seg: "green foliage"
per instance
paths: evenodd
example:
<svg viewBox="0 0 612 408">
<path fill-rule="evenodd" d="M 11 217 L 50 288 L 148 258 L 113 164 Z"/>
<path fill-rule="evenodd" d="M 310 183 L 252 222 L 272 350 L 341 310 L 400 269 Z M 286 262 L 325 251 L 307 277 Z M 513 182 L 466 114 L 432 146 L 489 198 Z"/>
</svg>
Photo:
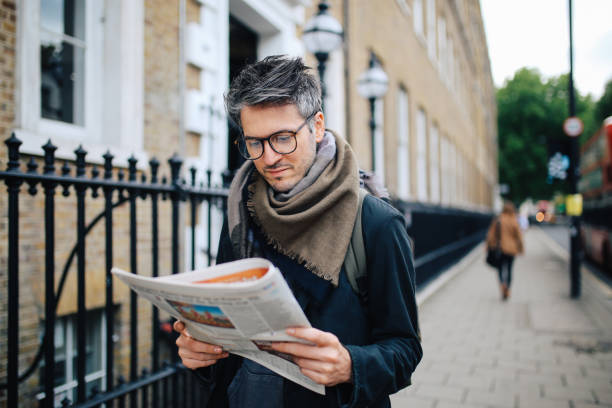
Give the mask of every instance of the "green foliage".
<svg viewBox="0 0 612 408">
<path fill-rule="evenodd" d="M 612 116 L 612 78 L 606 84 L 604 93 L 600 99 L 595 106 L 595 119 L 600 125 L 606 117 Z"/>
<path fill-rule="evenodd" d="M 566 182 L 556 180 L 552 183 L 547 182 L 548 143 L 563 143 L 569 140 L 562 130 L 563 121 L 568 117 L 568 74 L 552 78 L 544 82 L 539 72 L 534 69 L 522 68 L 497 91 L 498 118 L 499 166 L 500 184 L 509 184 L 510 190 L 506 198 L 518 204 L 527 198 L 538 199 L 549 199 L 556 192 L 567 192 Z M 576 91 L 576 113 L 585 123 L 585 134 L 589 134 L 599 126 L 593 116 L 594 104 L 590 97 L 583 97 Z"/>
</svg>

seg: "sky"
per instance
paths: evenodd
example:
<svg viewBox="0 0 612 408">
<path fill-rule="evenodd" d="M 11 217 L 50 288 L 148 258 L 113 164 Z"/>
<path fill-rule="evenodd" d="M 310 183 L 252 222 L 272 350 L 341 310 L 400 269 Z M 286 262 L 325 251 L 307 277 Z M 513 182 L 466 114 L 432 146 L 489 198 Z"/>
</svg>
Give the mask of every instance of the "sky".
<svg viewBox="0 0 612 408">
<path fill-rule="evenodd" d="M 569 33 L 568 0 L 480 0 L 494 82 L 497 87 L 501 87 L 506 79 L 511 79 L 515 71 L 522 67 L 535 67 L 547 78 L 569 72 Z M 612 76 L 612 0 L 573 0 L 572 10 L 573 22 L 574 85 L 582 95 L 591 93 L 596 101 L 603 93 L 605 84 Z"/>
</svg>

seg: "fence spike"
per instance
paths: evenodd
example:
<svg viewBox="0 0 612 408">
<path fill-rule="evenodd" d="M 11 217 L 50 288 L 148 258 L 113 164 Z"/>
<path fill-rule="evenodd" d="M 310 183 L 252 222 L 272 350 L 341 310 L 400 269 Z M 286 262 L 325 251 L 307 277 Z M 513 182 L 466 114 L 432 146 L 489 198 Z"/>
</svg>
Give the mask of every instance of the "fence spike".
<svg viewBox="0 0 612 408">
<path fill-rule="evenodd" d="M 147 181 L 146 174 L 144 173 L 145 172 L 141 173 L 141 182 L 142 184 L 146 184 L 146 179 Z M 147 195 L 147 193 L 145 190 L 141 190 L 140 195 L 141 199 L 145 199 Z"/>
<path fill-rule="evenodd" d="M 154 156 L 149 162 L 150 167 L 151 171 L 151 183 L 155 184 L 156 183 L 158 182 L 157 176 L 160 163 Z"/>
<path fill-rule="evenodd" d="M 92 179 L 97 179 L 99 176 L 100 172 L 97 165 L 94 164 L 91 171 L 91 175 Z M 92 191 L 92 198 L 96 198 L 99 196 L 98 192 L 98 188 L 97 186 L 93 186 L 91 187 Z"/>
<path fill-rule="evenodd" d="M 137 170 L 136 165 L 138 161 L 133 154 L 128 158 L 129 170 L 129 181 L 136 181 L 136 176 Z"/>
<path fill-rule="evenodd" d="M 103 155 L 104 161 L 104 170 L 105 168 L 104 177 L 106 179 L 111 179 L 112 177 L 112 169 L 113 169 L 112 165 L 112 161 L 114 157 L 110 152 L 108 149 L 107 152 Z"/>
<path fill-rule="evenodd" d="M 45 160 L 45 165 L 43 169 L 44 174 L 53 174 L 55 171 L 55 152 L 58 148 L 50 142 L 52 141 L 49 139 L 46 144 L 41 147 L 45 151 L 45 155 L 44 162 Z"/>
<path fill-rule="evenodd" d="M 30 157 L 30 159 L 27 164 L 27 173 L 30 174 L 36 175 L 37 173 L 38 164 L 34 158 L 35 157 Z M 37 192 L 37 188 L 36 187 L 37 181 L 35 180 L 28 180 L 29 187 L 28 191 L 30 195 L 34 196 Z"/>
<path fill-rule="evenodd" d="M 17 138 L 13 132 L 9 139 L 5 140 L 5 144 L 6 144 L 8 148 L 8 152 L 9 160 L 7 164 L 7 171 L 19 171 L 20 164 L 19 159 L 19 147 L 23 142 Z"/>
<path fill-rule="evenodd" d="M 76 165 L 77 167 L 76 172 L 76 176 L 79 177 L 83 177 L 85 174 L 85 168 L 86 166 L 85 157 L 87 154 L 87 150 L 86 152 L 83 148 L 81 144 L 74 152 L 76 156 Z"/>
<path fill-rule="evenodd" d="M 117 175 L 119 183 L 120 182 L 122 182 L 124 180 L 125 174 L 123 169 L 121 168 L 120 168 Z M 122 201 L 125 197 L 123 188 L 119 188 L 118 191 L 118 198 Z"/>
<path fill-rule="evenodd" d="M 64 161 L 63 165 L 61 168 L 61 173 L 63 177 L 68 177 L 70 173 L 70 168 L 67 161 Z M 69 195 L 69 186 L 70 186 L 69 182 L 64 182 L 63 184 L 62 182 L 63 190 L 62 195 L 66 197 L 70 196 Z"/>
<path fill-rule="evenodd" d="M 178 184 L 179 179 L 180 175 L 180 169 L 182 165 L 183 161 L 175 152 L 172 157 L 168 160 L 168 162 L 171 168 L 171 181 L 174 185 Z"/>
<path fill-rule="evenodd" d="M 196 183 L 196 174 L 197 168 L 196 170 L 195 166 L 191 166 L 189 170 L 191 175 L 191 185 L 195 187 Z"/>
<path fill-rule="evenodd" d="M 166 185 L 168 180 L 166 175 L 162 176 L 162 185 Z M 167 198 L 167 194 L 166 192 L 162 192 L 162 200 L 164 200 L 164 202 Z"/>
</svg>

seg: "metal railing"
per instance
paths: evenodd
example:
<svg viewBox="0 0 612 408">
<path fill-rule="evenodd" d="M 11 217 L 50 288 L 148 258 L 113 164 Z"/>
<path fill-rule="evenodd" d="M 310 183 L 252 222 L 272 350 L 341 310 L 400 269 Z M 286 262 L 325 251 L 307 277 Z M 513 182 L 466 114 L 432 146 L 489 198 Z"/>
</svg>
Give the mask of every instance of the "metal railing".
<svg viewBox="0 0 612 408">
<path fill-rule="evenodd" d="M 146 174 L 137 170 L 137 160 L 132 156 L 128 161 L 127 181 L 123 169 L 113 169 L 113 156 L 109 153 L 104 155 L 103 176 L 96 165 L 88 167 L 85 160 L 87 153 L 81 146 L 75 152 L 75 160 L 72 168 L 66 160 L 58 173 L 55 166 L 55 148 L 50 141 L 44 146 L 44 167 L 40 173 L 34 156 L 25 165 L 28 171 L 22 171 L 19 148 L 22 142 L 13 135 L 4 142 L 8 148 L 8 161 L 6 171 L 0 171 L 0 178 L 7 184 L 8 198 L 8 288 L 7 339 L 5 345 L 7 353 L 7 374 L 5 382 L 0 385 L 5 391 L 7 406 L 14 407 L 20 404 L 19 384 L 32 375 L 44 361 L 44 384 L 40 384 L 43 395 L 40 406 L 54 407 L 55 350 L 53 342 L 57 315 L 57 306 L 61 297 L 69 268 L 76 257 L 77 304 L 76 321 L 76 401 L 63 400 L 62 406 L 113 406 L 111 402 L 117 400 L 123 407 L 127 396 L 131 406 L 187 406 L 198 401 L 198 387 L 185 391 L 194 379 L 177 361 L 176 352 L 171 364 L 162 365 L 159 360 L 160 351 L 159 316 L 156 308 L 152 307 L 152 335 L 151 366 L 139 372 L 138 353 L 138 309 L 135 292 L 130 293 L 130 344 L 129 383 L 122 376 L 115 380 L 114 326 L 113 281 L 110 271 L 113 264 L 113 209 L 129 203 L 129 254 L 131 273 L 138 273 L 138 250 L 137 199 L 150 201 L 151 276 L 158 276 L 160 255 L 159 240 L 159 202 L 169 200 L 171 207 L 171 273 L 179 273 L 179 247 L 180 207 L 184 202 L 190 207 L 192 236 L 191 243 L 191 268 L 195 267 L 196 242 L 194 232 L 196 228 L 196 214 L 200 205 L 206 201 L 208 238 L 206 252 L 209 266 L 213 259 L 210 230 L 213 206 L 223 211 L 226 205 L 227 189 L 211 187 L 211 172 L 207 171 L 207 185 L 196 185 L 196 170 L 191 168 L 191 182 L 187 183 L 180 177 L 182 160 L 174 154 L 168 161 L 171 177 L 158 178 L 160 163 L 154 158 L 149 163 L 149 181 Z M 44 334 L 37 353 L 28 369 L 19 374 L 19 249 L 19 208 L 21 188 L 26 183 L 28 192 L 32 196 L 36 196 L 40 185 L 44 192 L 44 237 L 45 259 L 44 276 Z M 106 372 L 105 391 L 86 395 L 86 304 L 86 237 L 95 225 L 104 219 L 105 228 L 105 305 L 106 337 L 105 342 Z M 65 264 L 56 291 L 55 286 L 55 195 L 61 187 L 63 196 L 69 197 L 74 190 L 76 198 L 76 243 Z M 86 223 L 86 193 L 90 190 L 92 199 L 100 198 L 99 189 L 103 194 L 104 210 Z"/>
<path fill-rule="evenodd" d="M 160 162 L 155 159 L 150 160 L 148 174 L 137 169 L 137 160 L 132 156 L 128 161 L 127 178 L 123 169 L 113 167 L 113 156 L 109 153 L 104 155 L 103 175 L 97 165 L 86 165 L 86 151 L 79 146 L 72 166 L 65 160 L 58 173 L 56 167 L 55 148 L 50 141 L 44 146 L 44 168 L 39 173 L 37 160 L 32 156 L 27 163 L 22 163 L 19 150 L 21 142 L 13 134 L 5 143 L 8 148 L 7 170 L 0 172 L 8 190 L 8 308 L 6 349 L 7 353 L 7 378 L 0 388 L 5 389 L 7 406 L 11 407 L 19 405 L 19 385 L 32 375 L 43 362 L 44 380 L 40 385 L 41 407 L 54 407 L 54 379 L 55 362 L 54 335 L 58 306 L 71 265 L 76 259 L 77 301 L 76 324 L 77 330 L 76 401 L 64 400 L 61 405 L 84 407 L 125 405 L 127 400 L 130 406 L 196 406 L 205 390 L 198 386 L 198 380 L 177 361 L 177 354 L 172 352 L 172 363 L 160 362 L 160 318 L 157 308 L 151 308 L 152 327 L 151 364 L 145 368 L 139 367 L 138 354 L 139 340 L 138 323 L 139 317 L 136 295 L 131 291 L 129 301 L 130 348 L 128 381 L 121 374 L 116 378 L 114 334 L 116 306 L 113 302 L 113 282 L 110 271 L 113 265 L 113 210 L 126 204 L 129 208 L 129 261 L 131 272 L 140 273 L 138 259 L 144 255 L 139 248 L 138 210 L 137 200 L 147 201 L 150 205 L 151 270 L 146 272 L 158 277 L 160 269 L 160 201 L 170 201 L 171 273 L 179 273 L 180 262 L 181 206 L 187 204 L 191 227 L 190 253 L 191 269 L 196 268 L 196 217 L 204 213 L 206 229 L 206 260 L 210 266 L 214 258 L 211 248 L 211 226 L 214 208 L 225 211 L 228 190 L 211 186 L 211 171 L 205 173 L 206 184 L 196 184 L 196 169 L 191 167 L 189 183 L 181 178 L 182 160 L 174 154 L 168 161 L 171 178 L 159 177 Z M 44 246 L 45 250 L 44 283 L 44 334 L 38 351 L 27 369 L 19 374 L 19 208 L 21 189 L 25 183 L 29 195 L 36 196 L 40 185 L 44 193 Z M 491 215 L 398 202 L 395 206 L 411 219 L 408 232 L 415 242 L 417 285 L 421 284 L 482 240 Z M 79 356 L 86 356 L 86 246 L 88 233 L 104 220 L 105 272 L 105 307 L 106 338 L 104 342 L 106 360 L 104 391 L 86 394 L 86 359 Z M 76 195 L 76 241 L 65 262 L 56 289 L 55 252 L 56 215 L 55 196 L 61 188 L 63 196 Z M 87 218 L 86 197 L 89 191 L 93 200 L 104 200 L 104 210 L 92 217 Z"/>
</svg>

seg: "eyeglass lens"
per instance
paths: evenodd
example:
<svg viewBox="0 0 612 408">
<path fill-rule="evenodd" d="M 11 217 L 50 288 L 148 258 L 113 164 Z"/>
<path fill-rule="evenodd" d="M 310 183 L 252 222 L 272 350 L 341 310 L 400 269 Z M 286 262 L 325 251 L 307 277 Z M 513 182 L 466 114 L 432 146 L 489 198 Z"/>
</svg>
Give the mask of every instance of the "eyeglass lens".
<svg viewBox="0 0 612 408">
<path fill-rule="evenodd" d="M 281 133 L 270 136 L 268 139 L 247 139 L 243 141 L 243 153 L 245 153 L 247 158 L 259 158 L 263 153 L 265 140 L 268 140 L 274 151 L 280 154 L 288 154 L 294 151 L 297 143 L 295 135 L 291 133 Z"/>
</svg>

